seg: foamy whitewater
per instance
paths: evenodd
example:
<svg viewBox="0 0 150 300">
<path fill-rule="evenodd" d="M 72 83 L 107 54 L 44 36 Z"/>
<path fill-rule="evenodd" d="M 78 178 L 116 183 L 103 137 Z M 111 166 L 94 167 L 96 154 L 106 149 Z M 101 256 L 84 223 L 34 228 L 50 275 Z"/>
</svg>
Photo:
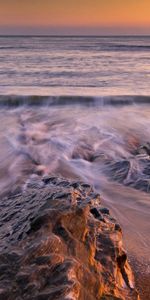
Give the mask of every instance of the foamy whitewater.
<svg viewBox="0 0 150 300">
<path fill-rule="evenodd" d="M 150 206 L 150 37 L 0 37 L 0 146 L 0 194 L 4 196 L 8 194 L 12 195 L 26 189 L 27 183 L 45 175 L 57 175 L 74 179 L 78 178 L 93 185 L 96 190 L 101 194 L 103 204 L 110 208 L 113 214 L 121 224 L 124 232 L 124 238 L 130 259 L 138 262 L 136 268 L 145 274 L 149 274 L 150 270 L 149 264 L 150 230 L 149 224 Z"/>
</svg>

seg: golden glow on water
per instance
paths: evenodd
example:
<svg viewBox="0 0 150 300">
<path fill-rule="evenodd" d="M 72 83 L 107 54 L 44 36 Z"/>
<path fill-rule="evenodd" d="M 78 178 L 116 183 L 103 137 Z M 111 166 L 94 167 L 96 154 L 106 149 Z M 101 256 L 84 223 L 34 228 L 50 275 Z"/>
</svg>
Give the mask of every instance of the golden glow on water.
<svg viewBox="0 0 150 300">
<path fill-rule="evenodd" d="M 87 0 L 63 0 L 59 1 L 57 0 L 53 1 L 45 0 L 22 1 L 18 0 L 6 0 L 4 1 L 0 0 L 0 25 L 4 25 L 25 26 L 23 25 L 32 26 L 101 26 L 124 26 L 130 28 L 131 26 L 135 26 L 150 27 L 150 0 L 128 0 L 124 1 L 114 0 L 93 0 L 95 1 Z"/>
</svg>

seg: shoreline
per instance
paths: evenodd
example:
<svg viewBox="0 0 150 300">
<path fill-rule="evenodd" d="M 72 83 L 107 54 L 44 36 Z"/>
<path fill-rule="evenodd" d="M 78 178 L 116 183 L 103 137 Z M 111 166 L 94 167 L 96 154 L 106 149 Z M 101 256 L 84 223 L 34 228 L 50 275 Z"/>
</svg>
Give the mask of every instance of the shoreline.
<svg viewBox="0 0 150 300">
<path fill-rule="evenodd" d="M 3 213 L 2 222 L 0 233 L 4 237 L 0 256 L 0 270 L 4 270 L 0 275 L 0 293 L 1 299 L 9 300 L 11 294 L 11 300 L 15 300 L 19 295 L 22 299 L 47 300 L 57 299 L 88 300 L 94 300 L 98 299 L 105 300 L 111 299 L 130 300 L 140 300 L 135 288 L 133 274 L 128 261 L 126 253 L 122 244 L 122 231 L 119 224 L 109 215 L 109 210 L 101 205 L 101 200 L 99 194 L 95 193 L 90 185 L 80 182 L 68 180 L 56 177 L 45 177 L 42 182 L 34 181 L 29 184 L 25 192 L 12 197 L 5 198 L 4 204 L 1 203 Z M 13 228 L 13 231 L 8 232 L 8 228 Z M 9 289 L 5 289 L 9 284 Z"/>
</svg>

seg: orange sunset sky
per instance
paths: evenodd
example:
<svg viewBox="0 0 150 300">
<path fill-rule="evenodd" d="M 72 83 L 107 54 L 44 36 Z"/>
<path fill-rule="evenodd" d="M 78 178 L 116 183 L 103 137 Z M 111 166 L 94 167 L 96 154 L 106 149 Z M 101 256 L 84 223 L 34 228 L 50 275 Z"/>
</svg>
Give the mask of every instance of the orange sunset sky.
<svg viewBox="0 0 150 300">
<path fill-rule="evenodd" d="M 139 34 L 150 34 L 150 0 L 0 0 L 0 34 L 10 33 L 11 34 L 19 34 L 23 33 L 28 34 L 36 33 L 43 34 L 69 34 L 73 33 L 78 34 L 99 34 L 97 33 L 103 34 L 110 33 L 118 34 L 123 33 L 128 34 L 132 33 Z"/>
</svg>

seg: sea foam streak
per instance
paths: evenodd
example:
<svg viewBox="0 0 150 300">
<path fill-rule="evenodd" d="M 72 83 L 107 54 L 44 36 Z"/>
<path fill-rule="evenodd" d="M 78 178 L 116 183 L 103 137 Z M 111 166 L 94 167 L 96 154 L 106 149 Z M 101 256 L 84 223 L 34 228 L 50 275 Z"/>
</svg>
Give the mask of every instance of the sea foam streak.
<svg viewBox="0 0 150 300">
<path fill-rule="evenodd" d="M 60 98 L 30 97 L 26 98 L 18 97 L 19 98 L 11 97 L 5 98 L 1 97 L 1 103 L 7 102 L 7 109 L 2 104 L 0 112 L 1 125 L 0 138 L 1 145 L 0 154 L 1 159 L 0 164 L 0 185 L 1 195 L 18 193 L 22 190 L 26 189 L 26 185 L 37 178 L 47 175 L 58 175 L 63 177 L 75 179 L 77 178 L 93 185 L 107 201 L 107 205 L 113 210 L 115 215 L 123 226 L 125 231 L 130 232 L 128 249 L 135 251 L 144 259 L 148 256 L 149 242 L 148 235 L 149 229 L 148 222 L 150 205 L 149 200 L 150 187 L 149 183 L 150 179 L 150 161 L 149 157 L 150 151 L 150 134 L 149 130 L 150 126 L 150 114 L 149 97 L 140 97 L 106 98 L 105 103 L 110 105 L 102 105 L 103 100 L 93 98 L 83 99 L 79 97 L 68 99 L 64 97 Z M 115 106 L 118 100 L 120 105 Z M 141 104 L 145 98 L 145 104 Z"/>
</svg>

